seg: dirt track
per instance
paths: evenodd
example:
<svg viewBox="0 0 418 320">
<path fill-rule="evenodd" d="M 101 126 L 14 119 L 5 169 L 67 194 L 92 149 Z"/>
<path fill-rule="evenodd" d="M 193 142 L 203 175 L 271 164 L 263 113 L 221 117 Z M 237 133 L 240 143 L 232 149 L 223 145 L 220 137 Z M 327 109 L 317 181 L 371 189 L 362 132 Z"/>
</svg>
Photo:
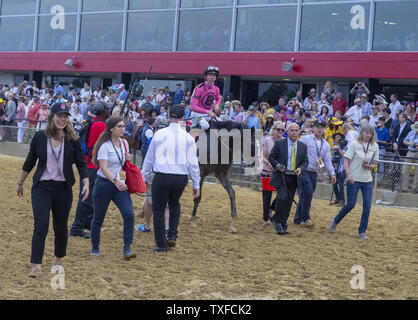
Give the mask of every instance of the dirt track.
<svg viewBox="0 0 418 320">
<path fill-rule="evenodd" d="M 316 224 L 312 231 L 292 225 L 293 207 L 289 225 L 290 236 L 283 237 L 275 234 L 272 226 L 262 229 L 261 194 L 247 189 L 236 187 L 239 233 L 229 234 L 229 200 L 225 191 L 218 185 L 204 185 L 202 205 L 198 211 L 197 228 L 192 228 L 188 217 L 192 208 L 191 189 L 187 189 L 182 199 L 182 214 L 176 250 L 164 254 L 150 253 L 149 249 L 154 246 L 153 233 L 135 233 L 133 249 L 139 255 L 137 259 L 127 262 L 122 259 L 122 219 L 115 206 L 111 205 L 102 230 L 101 257 L 89 257 L 90 241 L 79 238 L 70 238 L 65 263 L 65 290 L 53 290 L 50 285 L 51 275 L 49 271 L 53 255 L 53 232 L 51 223 L 45 251 L 42 278 L 32 279 L 27 276 L 30 269 L 30 250 L 33 227 L 33 219 L 30 199 L 31 175 L 25 184 L 24 197 L 20 200 L 15 194 L 15 187 L 24 159 L 0 156 L 1 195 L 0 218 L 0 285 L 0 299 L 418 299 L 418 212 L 373 206 L 368 231 L 370 241 L 361 241 L 356 238 L 362 207 L 358 205 L 337 228 L 337 232 L 333 235 L 327 232 L 328 223 L 338 210 L 328 205 L 328 201 L 313 200 L 311 217 Z M 365 270 L 365 290 L 352 290 L 349 281 L 354 275 L 349 272 L 354 265 L 362 265 Z M 137 217 L 144 198 L 135 195 L 133 200 Z M 69 223 L 73 221 L 76 205 L 74 201 Z M 77 199 L 78 187 L 74 187 L 74 198 Z M 136 218 L 136 225 L 144 221 L 140 218 Z"/>
</svg>

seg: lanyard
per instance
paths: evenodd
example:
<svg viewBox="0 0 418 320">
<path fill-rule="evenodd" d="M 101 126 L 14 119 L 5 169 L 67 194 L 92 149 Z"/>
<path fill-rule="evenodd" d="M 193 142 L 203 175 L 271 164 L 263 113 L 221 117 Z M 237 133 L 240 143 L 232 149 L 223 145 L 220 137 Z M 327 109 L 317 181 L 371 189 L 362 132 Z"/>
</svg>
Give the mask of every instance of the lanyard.
<svg viewBox="0 0 418 320">
<path fill-rule="evenodd" d="M 325 140 L 321 139 L 321 146 L 319 150 L 318 149 L 317 141 L 315 140 L 317 140 L 314 136 L 313 138 L 315 142 L 315 144 L 317 151 L 318 158 L 320 158 L 320 153 L 322 152 L 323 142 Z"/>
<path fill-rule="evenodd" d="M 64 131 L 62 137 L 63 137 L 62 142 L 60 146 L 60 151 L 59 149 L 58 157 L 56 154 L 52 146 L 52 140 L 51 136 L 49 136 L 50 148 L 51 146 L 52 153 L 57 162 L 59 162 L 59 160 L 61 156 L 63 146 L 64 142 Z"/>
<path fill-rule="evenodd" d="M 365 154 L 366 157 L 368 152 L 370 142 L 368 142 L 367 147 L 366 149 L 362 143 L 363 150 Z"/>
<path fill-rule="evenodd" d="M 118 152 L 112 140 L 110 140 L 111 143 L 115 151 L 120 163 L 122 169 L 123 167 L 123 162 L 122 160 L 123 158 L 122 143 L 120 140 L 121 157 L 120 157 Z"/>
</svg>

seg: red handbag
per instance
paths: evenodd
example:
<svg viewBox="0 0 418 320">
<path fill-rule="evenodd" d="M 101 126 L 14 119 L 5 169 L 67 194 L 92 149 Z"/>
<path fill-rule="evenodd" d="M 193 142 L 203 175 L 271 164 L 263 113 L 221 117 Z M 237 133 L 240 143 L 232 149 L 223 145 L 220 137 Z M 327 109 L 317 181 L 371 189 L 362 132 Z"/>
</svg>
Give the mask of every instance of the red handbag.
<svg viewBox="0 0 418 320">
<path fill-rule="evenodd" d="M 133 193 L 137 193 L 144 194 L 146 191 L 146 185 L 144 181 L 143 180 L 141 172 L 138 167 L 134 164 L 127 160 L 126 159 L 123 169 L 126 173 L 126 177 L 125 182 L 128 188 L 128 192 L 131 194 Z M 125 148 L 125 152 L 127 152 L 127 147 L 126 149 L 125 141 L 122 139 Z"/>
<path fill-rule="evenodd" d="M 262 190 L 265 191 L 276 191 L 276 187 L 275 189 L 274 187 L 270 185 L 270 177 L 263 177 L 261 178 L 262 182 Z"/>
</svg>

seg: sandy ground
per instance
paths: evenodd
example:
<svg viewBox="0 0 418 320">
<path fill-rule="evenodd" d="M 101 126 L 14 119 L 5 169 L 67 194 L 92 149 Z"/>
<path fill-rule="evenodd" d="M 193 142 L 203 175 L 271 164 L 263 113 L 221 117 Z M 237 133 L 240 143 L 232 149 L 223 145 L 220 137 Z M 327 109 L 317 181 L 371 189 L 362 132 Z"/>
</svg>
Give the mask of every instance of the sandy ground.
<svg viewBox="0 0 418 320">
<path fill-rule="evenodd" d="M 314 200 L 312 206 L 312 219 L 316 224 L 313 229 L 309 230 L 289 224 L 291 235 L 285 237 L 276 235 L 272 226 L 262 229 L 261 193 L 242 188 L 236 187 L 239 232 L 233 235 L 227 231 L 230 222 L 229 203 L 226 193 L 219 185 L 205 185 L 196 228 L 191 228 L 189 217 L 193 205 L 190 187 L 184 194 L 182 200 L 182 213 L 176 249 L 165 254 L 148 252 L 154 246 L 153 233 L 135 232 L 133 249 L 139 257 L 128 262 L 122 259 L 122 217 L 112 204 L 105 221 L 102 232 L 101 257 L 90 257 L 90 241 L 79 238 L 69 238 L 67 256 L 64 260 L 65 274 L 65 290 L 55 290 L 51 288 L 51 276 L 49 272 L 53 256 L 53 237 L 52 222 L 48 236 L 43 265 L 43 275 L 37 279 L 29 278 L 30 264 L 30 252 L 33 223 L 30 195 L 31 178 L 26 181 L 24 198 L 20 199 L 15 195 L 15 187 L 23 162 L 21 158 L 0 156 L 1 197 L 0 216 L 0 299 L 418 299 L 418 212 L 373 206 L 368 231 L 371 240 L 361 241 L 356 238 L 362 206 L 357 206 L 338 227 L 335 234 L 328 233 L 327 229 L 330 219 L 336 214 L 338 209 L 328 205 L 328 201 Z M 361 265 L 365 271 L 365 290 L 353 290 L 350 285 L 351 267 Z M 134 196 L 135 213 L 138 217 L 144 197 Z M 69 224 L 73 221 L 76 203 L 73 203 Z M 78 187 L 74 187 L 74 196 L 77 197 Z M 144 220 L 136 217 L 136 225 Z M 295 213 L 293 207 L 290 222 Z"/>
</svg>

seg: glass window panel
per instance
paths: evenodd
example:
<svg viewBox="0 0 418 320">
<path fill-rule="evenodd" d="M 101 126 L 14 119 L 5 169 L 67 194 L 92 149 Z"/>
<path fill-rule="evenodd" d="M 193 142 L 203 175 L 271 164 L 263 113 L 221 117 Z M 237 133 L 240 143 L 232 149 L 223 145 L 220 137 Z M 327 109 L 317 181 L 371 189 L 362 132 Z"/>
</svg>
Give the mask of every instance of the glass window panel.
<svg viewBox="0 0 418 320">
<path fill-rule="evenodd" d="M 332 1 L 336 2 L 353 1 L 351 0 L 302 0 L 302 2 L 309 3 L 313 3 L 328 2 Z M 369 0 L 362 0 L 365 1 L 371 1 Z"/>
<path fill-rule="evenodd" d="M 243 8 L 238 10 L 236 43 L 235 48 L 236 51 L 293 51 L 294 47 L 294 43 L 297 7 L 291 7 L 250 8 Z"/>
<path fill-rule="evenodd" d="M 121 51 L 123 20 L 123 14 L 111 14 L 83 15 L 81 22 L 80 49 L 82 51 Z"/>
<path fill-rule="evenodd" d="M 2 15 L 10 15 L 31 14 L 35 14 L 36 8 L 36 1 L 32 0 L 2 0 L 1 3 L 1 11 Z"/>
<path fill-rule="evenodd" d="M 130 0 L 129 3 L 129 9 L 131 10 L 152 9 L 164 9 L 175 8 L 176 6 L 176 0 Z"/>
<path fill-rule="evenodd" d="M 178 41 L 178 51 L 229 51 L 231 29 L 232 11 L 231 9 L 218 9 L 214 10 L 188 11 L 180 12 L 180 19 Z"/>
<path fill-rule="evenodd" d="M 296 3 L 299 1 L 297 0 L 238 0 L 238 5 L 249 5 L 268 4 L 273 4 L 290 3 Z"/>
<path fill-rule="evenodd" d="M 77 12 L 78 10 L 78 0 L 41 0 L 40 11 L 40 13 L 47 13 L 45 14 L 51 13 L 55 13 L 57 12 L 56 8 L 53 7 L 57 5 L 60 6 L 64 8 L 64 13 Z M 53 12 L 51 12 L 52 8 L 54 8 Z"/>
<path fill-rule="evenodd" d="M 40 16 L 39 21 L 38 39 L 37 50 L 40 51 L 74 51 L 75 49 L 76 28 L 77 22 L 77 15 L 60 15 L 57 20 L 57 16 Z"/>
<path fill-rule="evenodd" d="M 35 17 L 2 17 L 0 23 L 0 36 L 1 42 L 0 51 L 33 51 L 33 33 L 35 21 Z"/>
<path fill-rule="evenodd" d="M 181 7 L 184 8 L 189 8 L 194 7 L 192 8 L 201 7 L 209 7 L 228 6 L 232 6 L 233 4 L 233 0 L 181 0 Z"/>
<path fill-rule="evenodd" d="M 128 14 L 128 25 L 126 51 L 172 51 L 175 11 L 170 12 L 153 12 L 131 13 Z"/>
<path fill-rule="evenodd" d="M 113 11 L 124 10 L 124 5 L 125 1 L 119 0 L 83 0 L 83 5 L 82 7 L 83 11 L 87 12 L 104 11 Z"/>
<path fill-rule="evenodd" d="M 215 10 L 189 11 L 184 11 L 180 13 L 180 22 L 177 51 L 229 51 L 229 47 L 231 35 L 231 31 L 232 9 L 217 9 Z M 211 23 L 203 26 L 201 21 L 208 21 L 209 17 Z"/>
<path fill-rule="evenodd" d="M 416 14 L 418 11 L 418 2 L 387 2 L 383 3 L 376 3 L 375 26 L 373 42 L 373 50 L 380 51 L 418 51 L 418 21 L 416 18 Z"/>
<path fill-rule="evenodd" d="M 301 26 L 300 51 L 365 51 L 367 46 L 369 19 L 369 12 L 370 6 L 366 3 L 349 3 L 349 4 L 315 5 L 304 6 L 302 9 L 302 21 Z"/>
</svg>

